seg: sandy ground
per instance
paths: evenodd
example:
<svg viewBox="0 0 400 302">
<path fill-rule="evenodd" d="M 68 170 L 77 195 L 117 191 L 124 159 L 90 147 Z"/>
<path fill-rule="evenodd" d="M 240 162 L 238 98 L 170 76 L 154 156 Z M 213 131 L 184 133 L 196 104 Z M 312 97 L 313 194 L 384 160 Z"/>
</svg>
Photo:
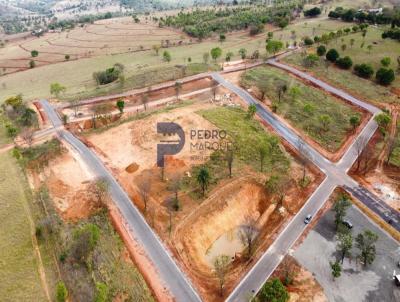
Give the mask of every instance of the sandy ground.
<svg viewBox="0 0 400 302">
<path fill-rule="evenodd" d="M 282 208 L 278 208 L 267 194 L 263 184 L 266 178 L 262 173 L 256 173 L 246 166 L 234 172 L 234 177 L 221 180 L 202 202 L 193 196 L 192 192 L 181 190 L 179 194 L 181 210 L 171 212 L 172 232 L 169 232 L 170 202 L 174 194 L 171 188 L 171 180 L 177 175 L 191 177 L 190 168 L 201 164 L 208 159 L 209 151 L 207 150 L 193 157 L 190 146 L 190 129 L 205 129 L 212 130 L 217 128 L 194 112 L 198 110 L 210 108 L 214 105 L 209 102 L 197 102 L 191 105 L 179 108 L 163 113 L 155 114 L 143 119 L 125 123 L 100 133 L 87 135 L 88 142 L 116 176 L 149 223 L 169 247 L 183 268 L 191 278 L 205 301 L 219 301 L 217 281 L 206 258 L 207 250 L 221 235 L 241 225 L 249 215 L 256 220 L 261 231 L 255 257 L 259 257 L 271 243 L 279 231 L 298 210 L 320 181 L 311 171 L 307 172 L 312 182 L 306 189 L 300 191 L 297 182 L 301 176 L 301 167 L 297 162 L 292 162 L 291 175 L 292 179 Z M 156 122 L 171 121 L 180 124 L 186 134 L 186 143 L 181 153 L 166 158 L 166 164 L 163 182 L 160 169 L 156 167 L 156 155 L 157 143 L 164 138 L 156 133 Z M 234 259 L 234 266 L 228 277 L 226 292 L 229 292 L 251 266 L 253 262 L 244 261 L 240 251 Z M 151 187 L 146 208 L 138 186 L 144 180 L 150 181 Z M 226 93 L 222 89 L 218 93 Z M 192 143 L 200 141 L 195 139 Z"/>
</svg>

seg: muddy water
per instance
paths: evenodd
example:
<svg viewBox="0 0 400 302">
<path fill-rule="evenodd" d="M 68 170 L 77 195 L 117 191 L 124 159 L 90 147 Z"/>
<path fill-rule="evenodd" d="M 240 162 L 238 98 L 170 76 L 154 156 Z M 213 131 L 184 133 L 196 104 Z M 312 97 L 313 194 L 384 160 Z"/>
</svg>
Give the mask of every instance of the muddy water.
<svg viewBox="0 0 400 302">
<path fill-rule="evenodd" d="M 242 252 L 243 246 L 239 238 L 239 228 L 235 228 L 222 235 L 208 248 L 207 252 L 204 257 L 207 263 L 212 267 L 214 262 L 215 258 L 220 255 L 225 255 L 229 256 L 233 260 L 236 253 Z"/>
</svg>

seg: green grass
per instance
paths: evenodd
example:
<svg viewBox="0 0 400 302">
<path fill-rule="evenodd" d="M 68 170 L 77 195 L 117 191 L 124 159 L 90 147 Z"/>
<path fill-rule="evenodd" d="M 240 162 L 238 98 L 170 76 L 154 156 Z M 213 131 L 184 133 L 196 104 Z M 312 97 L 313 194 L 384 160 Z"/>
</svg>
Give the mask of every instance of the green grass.
<svg viewBox="0 0 400 302">
<path fill-rule="evenodd" d="M 260 169 L 259 153 L 258 150 L 259 146 L 270 146 L 271 142 L 276 143 L 276 148 L 269 149 L 269 153 L 266 160 L 264 170 L 269 172 L 275 169 L 280 169 L 282 172 L 287 170 L 290 164 L 290 160 L 285 152 L 284 152 L 278 147 L 279 139 L 266 131 L 257 120 L 247 118 L 247 113 L 239 108 L 220 107 L 215 109 L 202 110 L 197 113 L 215 125 L 221 130 L 225 130 L 234 146 L 236 159 L 247 165 L 252 166 L 255 171 Z"/>
<path fill-rule="evenodd" d="M 362 37 L 361 33 L 352 34 L 338 39 L 337 44 L 335 40 L 331 41 L 327 48 L 336 48 L 339 52 L 341 56 L 349 56 L 353 59 L 353 64 L 368 63 L 372 65 L 375 71 L 381 67 L 380 60 L 385 57 L 391 57 L 391 63 L 390 68 L 396 70 L 397 66 L 397 58 L 400 52 L 400 43 L 390 39 L 381 39 L 382 30 L 370 27 L 369 26 L 365 41 Z M 390 88 L 379 85 L 373 82 L 374 78 L 370 80 L 363 79 L 357 76 L 350 71 L 343 70 L 332 66 L 327 69 L 322 61 L 319 64 L 310 68 L 313 73 L 326 79 L 334 85 L 345 88 L 350 92 L 360 96 L 372 102 L 385 103 L 400 103 L 400 98 L 389 92 Z M 287 63 L 303 67 L 303 59 L 301 54 L 297 53 L 282 59 Z M 400 76 L 396 74 L 396 78 L 392 85 L 393 87 L 400 88 Z M 347 44 L 345 52 L 340 49 L 342 44 Z M 355 40 L 353 47 L 350 44 L 350 38 Z M 368 45 L 372 45 L 372 49 L 370 52 L 367 48 Z M 364 48 L 359 47 L 364 42 Z"/>
<path fill-rule="evenodd" d="M 265 83 L 268 87 L 266 95 L 277 107 L 277 113 L 291 123 L 294 127 L 303 131 L 329 151 L 333 152 L 337 150 L 344 141 L 351 127 L 349 122 L 350 116 L 357 114 L 351 107 L 346 104 L 316 88 L 304 84 L 285 72 L 275 68 L 262 66 L 252 69 L 243 74 L 241 80 L 241 84 L 247 88 L 260 85 L 260 83 Z M 279 103 L 278 93 L 276 87 L 277 82 L 286 83 L 288 89 Z M 327 131 L 322 129 L 319 119 L 320 115 L 327 115 L 332 119 Z M 299 92 L 295 97 L 291 92 L 294 86 Z M 309 107 L 312 110 L 305 110 L 305 106 Z"/>
<path fill-rule="evenodd" d="M 28 187 L 25 177 L 16 163 L 9 153 L 2 153 L 0 156 L 0 217 L 1 221 L 0 236 L 0 296 L 2 301 L 47 301 L 46 297 L 41 285 L 38 269 L 38 264 L 31 237 L 31 226 L 29 221 L 30 211 L 28 203 L 30 202 L 31 196 L 27 193 Z"/>
<path fill-rule="evenodd" d="M 232 52 L 236 55 L 231 60 L 239 59 L 238 50 L 245 47 L 249 56 L 255 50 L 259 50 L 261 54 L 265 54 L 265 32 L 255 37 L 249 37 L 248 33 L 240 33 L 228 34 L 225 42 L 221 43 L 215 38 L 196 44 L 172 47 L 167 50 L 171 53 L 172 59 L 170 63 L 163 62 L 162 56 L 156 56 L 153 51 L 101 56 L 53 64 L 3 76 L 0 79 L 0 103 L 6 98 L 21 92 L 26 100 L 50 96 L 50 83 L 59 82 L 67 88 L 66 94 L 67 98 L 78 97 L 95 96 L 109 93 L 118 92 L 143 85 L 151 85 L 151 82 L 143 83 L 142 78 L 144 73 L 156 71 L 155 83 L 165 80 L 165 74 L 171 76 L 168 70 L 176 65 L 182 65 L 186 63 L 188 58 L 192 58 L 192 63 L 202 63 L 204 53 L 217 46 L 223 48 L 223 54 L 219 61 L 223 61 L 227 52 Z M 280 39 L 290 42 L 291 30 L 296 30 L 297 40 L 312 33 L 319 34 L 346 26 L 341 22 L 317 18 L 303 20 L 283 30 L 279 30 L 274 33 L 275 39 Z M 106 69 L 116 63 L 122 63 L 125 67 L 125 74 L 126 82 L 123 88 L 118 84 L 113 84 L 103 88 L 98 88 L 92 76 L 93 72 Z M 188 72 L 200 72 L 205 69 L 201 69 L 198 64 L 188 68 Z M 153 80 L 154 74 L 147 77 Z"/>
</svg>

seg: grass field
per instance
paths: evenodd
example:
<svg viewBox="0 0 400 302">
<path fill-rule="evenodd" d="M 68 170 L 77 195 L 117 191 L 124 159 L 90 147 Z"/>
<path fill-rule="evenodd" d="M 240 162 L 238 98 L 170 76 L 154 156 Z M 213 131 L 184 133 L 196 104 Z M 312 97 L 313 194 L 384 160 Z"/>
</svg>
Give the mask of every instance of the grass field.
<svg viewBox="0 0 400 302">
<path fill-rule="evenodd" d="M 247 88 L 257 87 L 261 84 L 267 85 L 265 96 L 273 102 L 277 107 L 277 113 L 289 121 L 294 127 L 303 131 L 329 151 L 333 152 L 337 150 L 344 141 L 351 127 L 349 121 L 350 117 L 358 113 L 346 104 L 316 88 L 306 85 L 283 71 L 270 67 L 258 67 L 243 73 L 240 84 Z M 287 90 L 279 102 L 277 87 L 277 83 L 285 83 Z M 324 130 L 320 118 L 323 114 L 330 117 L 330 124 Z"/>
<path fill-rule="evenodd" d="M 400 53 L 400 43 L 390 39 L 385 40 L 380 37 L 383 30 L 369 26 L 365 41 L 360 33 L 352 34 L 338 39 L 337 44 L 334 39 L 326 48 L 336 48 L 339 52 L 341 56 L 349 56 L 353 59 L 353 64 L 368 63 L 372 65 L 375 71 L 380 67 L 380 60 L 385 57 L 391 57 L 391 63 L 390 68 L 397 69 L 397 58 Z M 314 73 L 323 77 L 335 85 L 343 87 L 353 93 L 373 102 L 386 103 L 400 103 L 400 98 L 389 92 L 390 88 L 375 84 L 373 80 L 365 80 L 355 75 L 350 71 L 343 70 L 335 67 L 326 68 L 322 61 L 309 69 Z M 297 53 L 283 59 L 290 64 L 304 67 L 302 63 L 303 59 L 301 54 Z M 400 88 L 400 77 L 398 74 L 395 80 L 392 84 L 393 87 Z M 341 45 L 346 44 L 346 50 L 342 52 Z M 355 39 L 354 44 L 352 47 L 349 39 Z M 371 51 L 367 50 L 367 45 L 372 45 Z M 309 52 L 314 52 L 313 47 Z M 364 47 L 360 47 L 364 41 Z"/>
<path fill-rule="evenodd" d="M 2 301 L 47 301 L 41 282 L 38 270 L 38 261 L 33 246 L 31 234 L 32 230 L 30 219 L 30 212 L 28 203 L 31 197 L 26 191 L 28 185 L 23 174 L 13 158 L 7 153 L 0 153 L 0 217 L 2 226 L 0 229 L 0 295 Z"/>
<path fill-rule="evenodd" d="M 236 32 L 227 35 L 227 40 L 222 43 L 218 42 L 218 38 L 214 37 L 197 44 L 174 46 L 167 48 L 173 58 L 170 63 L 163 62 L 161 54 L 164 49 L 160 49 L 160 56 L 156 56 L 154 51 L 143 51 L 131 53 L 101 55 L 72 61 L 48 65 L 0 77 L 0 103 L 8 96 L 22 93 L 27 100 L 50 96 L 49 88 L 51 83 L 58 82 L 67 87 L 66 95 L 74 97 L 105 94 L 111 92 L 106 88 L 98 88 L 92 76 L 93 72 L 106 69 L 119 62 L 125 66 L 125 79 L 140 75 L 150 70 L 166 70 L 165 68 L 188 63 L 187 58 L 191 58 L 193 63 L 203 63 L 203 53 L 209 52 L 211 48 L 218 46 L 224 50 L 220 61 L 224 60 L 226 52 L 232 51 L 235 55 L 232 60 L 239 59 L 238 50 L 245 47 L 249 56 L 255 50 L 259 50 L 261 54 L 265 54 L 265 44 L 266 32 L 254 37 L 250 37 L 247 32 Z M 281 39 L 285 41 L 292 41 L 292 30 L 296 30 L 296 39 L 300 41 L 302 37 L 314 34 L 320 34 L 346 26 L 347 25 L 341 22 L 318 18 L 307 20 L 302 20 L 283 30 L 277 30 L 274 34 L 275 39 Z M 131 88 L 128 79 L 123 91 Z M 156 73 L 154 82 L 162 81 Z M 117 90 L 116 85 L 112 85 L 113 89 Z M 266 31 L 272 29 L 267 27 Z"/>
<path fill-rule="evenodd" d="M 243 163 L 252 166 L 257 171 L 260 167 L 259 154 L 258 150 L 260 146 L 278 146 L 279 139 L 266 131 L 257 120 L 247 118 L 247 113 L 239 108 L 232 108 L 223 107 L 219 108 L 199 111 L 198 113 L 206 119 L 217 126 L 218 128 L 226 131 L 232 141 L 236 156 L 237 159 Z M 264 170 L 268 172 L 277 169 L 281 171 L 286 171 L 290 164 L 290 160 L 285 153 L 281 151 L 278 147 L 274 151 L 273 147 L 268 149 L 271 153 L 266 158 Z"/>
</svg>

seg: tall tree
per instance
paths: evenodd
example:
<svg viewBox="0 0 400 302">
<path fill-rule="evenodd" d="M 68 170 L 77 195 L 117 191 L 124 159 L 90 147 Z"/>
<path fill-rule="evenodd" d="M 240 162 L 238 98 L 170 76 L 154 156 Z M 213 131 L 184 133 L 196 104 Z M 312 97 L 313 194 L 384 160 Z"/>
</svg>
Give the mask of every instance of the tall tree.
<svg viewBox="0 0 400 302">
<path fill-rule="evenodd" d="M 229 176 L 231 179 L 232 175 L 232 170 L 234 158 L 234 150 L 232 149 L 230 149 L 226 151 L 225 158 L 226 159 L 229 173 Z"/>
<path fill-rule="evenodd" d="M 179 96 L 182 89 L 182 83 L 178 81 L 176 83 L 175 81 L 174 87 L 177 101 L 179 100 Z"/>
<path fill-rule="evenodd" d="M 240 240 L 245 247 L 246 251 L 246 255 L 247 259 L 251 259 L 252 255 L 253 256 L 255 244 L 257 237 L 259 233 L 259 228 L 258 230 L 256 220 L 251 217 L 246 217 L 244 224 L 241 225 L 239 231 L 238 235 Z"/>
<path fill-rule="evenodd" d="M 282 302 L 287 302 L 289 299 L 289 294 L 287 290 L 280 280 L 281 279 L 275 278 L 271 280 L 266 282 L 261 289 L 258 295 L 260 300 L 261 301 Z"/>
<path fill-rule="evenodd" d="M 281 41 L 275 40 L 268 40 L 266 45 L 266 49 L 268 53 L 271 53 L 275 55 L 278 52 L 283 48 L 283 43 Z"/>
<path fill-rule="evenodd" d="M 358 234 L 355 240 L 356 240 L 356 246 L 359 250 L 360 251 L 358 257 L 363 263 L 365 267 L 366 266 L 372 264 L 375 258 L 376 254 L 376 249 L 375 244 L 378 239 L 378 235 L 369 230 L 365 230 L 364 233 L 362 233 Z"/>
<path fill-rule="evenodd" d="M 57 98 L 58 98 L 60 94 L 65 92 L 67 88 L 59 83 L 55 82 L 50 84 L 50 93 L 56 97 Z"/>
<path fill-rule="evenodd" d="M 336 278 L 340 277 L 342 268 L 341 267 L 340 263 L 337 261 L 333 262 L 330 263 L 331 268 L 331 272 L 334 279 L 336 279 Z"/>
<path fill-rule="evenodd" d="M 205 191 L 206 191 L 209 184 L 211 178 L 210 174 L 208 170 L 205 166 L 202 166 L 198 171 L 196 179 L 198 183 L 201 187 L 203 197 L 204 195 L 205 197 Z"/>
<path fill-rule="evenodd" d="M 337 249 L 340 252 L 341 256 L 341 263 L 343 264 L 344 259 L 347 255 L 347 257 L 351 256 L 351 250 L 353 243 L 353 239 L 351 233 L 347 232 L 349 233 L 339 233 L 337 237 L 338 238 Z"/>
<path fill-rule="evenodd" d="M 347 197 L 345 196 L 340 196 L 338 200 L 337 199 L 334 205 L 335 219 L 336 230 L 339 226 L 343 221 L 344 217 L 346 216 L 346 212 L 348 208 L 349 208 L 351 204 Z"/>
<path fill-rule="evenodd" d="M 223 291 L 225 283 L 225 278 L 227 273 L 228 273 L 230 265 L 230 257 L 226 255 L 220 255 L 215 258 L 213 265 L 214 267 L 215 276 L 216 275 L 219 281 L 220 293 L 221 298 L 223 295 Z"/>
</svg>

